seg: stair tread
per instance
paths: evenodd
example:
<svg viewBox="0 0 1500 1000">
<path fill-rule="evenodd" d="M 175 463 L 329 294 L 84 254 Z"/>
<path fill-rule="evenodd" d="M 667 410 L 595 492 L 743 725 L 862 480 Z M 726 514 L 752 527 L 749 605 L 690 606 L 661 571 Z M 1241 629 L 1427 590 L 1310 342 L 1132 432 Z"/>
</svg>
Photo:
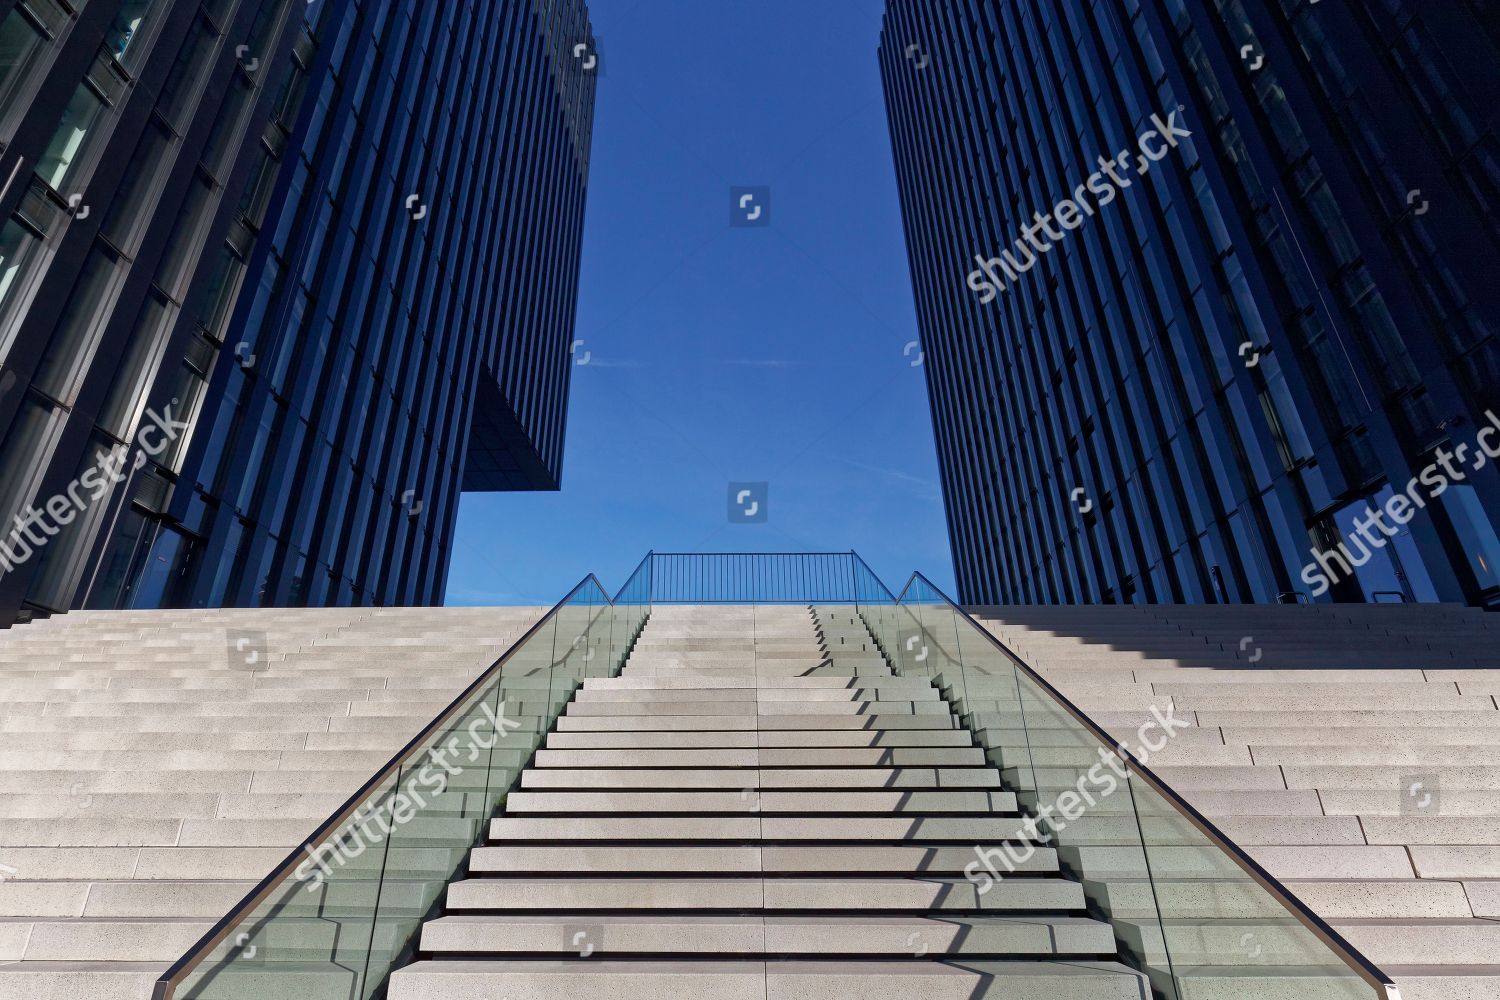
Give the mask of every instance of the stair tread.
<svg viewBox="0 0 1500 1000">
<path fill-rule="evenodd" d="M 1140 1000 L 1140 975 L 1119 963 L 963 962 L 867 960 L 857 961 L 796 961 L 692 960 L 625 962 L 578 959 L 566 961 L 424 961 L 396 972 L 391 981 L 390 1000 L 488 1000 L 506 989 L 539 1000 L 592 1000 L 602 995 L 628 995 L 637 1000 L 791 1000 L 816 996 L 857 996 L 864 1000 L 980 1000 L 1016 997 L 1028 989 L 1047 988 L 1049 1000 Z"/>
</svg>

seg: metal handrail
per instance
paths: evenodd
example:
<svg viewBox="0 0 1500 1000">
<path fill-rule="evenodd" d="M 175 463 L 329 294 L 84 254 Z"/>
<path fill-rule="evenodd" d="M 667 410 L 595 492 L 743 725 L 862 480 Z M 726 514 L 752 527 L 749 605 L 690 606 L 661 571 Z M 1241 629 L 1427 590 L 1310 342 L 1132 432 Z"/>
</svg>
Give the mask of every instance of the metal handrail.
<svg viewBox="0 0 1500 1000">
<path fill-rule="evenodd" d="M 843 599 L 845 589 L 853 584 L 853 553 L 848 550 L 837 552 L 652 552 L 651 595 L 652 603 L 728 604 L 748 603 L 787 604 L 821 603 Z"/>
<path fill-rule="evenodd" d="M 879 576 L 858 553 L 852 549 L 849 553 L 857 564 L 863 567 L 868 575 L 875 581 L 890 599 L 893 604 L 898 603 L 898 599 L 890 590 Z M 857 595 L 857 584 L 856 586 L 856 597 Z"/>
<path fill-rule="evenodd" d="M 830 551 L 757 551 L 750 550 L 738 551 L 692 552 L 653 551 L 649 555 L 657 557 L 683 557 L 726 556 L 745 557 L 743 556 L 772 557 L 797 556 L 802 557 L 846 557 L 854 554 L 852 550 Z"/>
<path fill-rule="evenodd" d="M 1021 657 L 920 572 L 914 572 L 895 601 L 898 608 L 914 584 L 920 581 L 1002 653 L 1029 679 L 1172 806 L 1177 812 L 1215 845 L 1356 973 L 1388 1000 L 1401 1000 L 1394 981 L 1228 837 L 1213 823 L 1159 777 L 1131 751 L 1111 737 L 1109 733 L 1042 676 Z"/>
<path fill-rule="evenodd" d="M 654 558 L 656 554 L 653 550 L 649 550 L 643 558 L 626 578 L 620 588 L 610 600 L 611 606 L 617 605 L 625 592 L 626 588 L 630 587 L 643 568 L 650 563 L 654 565 Z M 650 600 L 650 581 L 648 577 L 646 592 L 648 604 Z"/>
<path fill-rule="evenodd" d="M 482 688 L 499 675 L 505 664 L 591 582 L 611 608 L 615 603 L 594 574 L 590 573 L 534 624 L 441 712 L 309 836 L 305 839 L 181 957 L 156 980 L 152 1000 L 172 1000 L 177 986 L 213 952 L 286 878 L 294 873 L 308 852 L 330 837 L 392 776 L 398 774 L 403 766 L 426 747 L 428 740 L 439 732 Z"/>
</svg>

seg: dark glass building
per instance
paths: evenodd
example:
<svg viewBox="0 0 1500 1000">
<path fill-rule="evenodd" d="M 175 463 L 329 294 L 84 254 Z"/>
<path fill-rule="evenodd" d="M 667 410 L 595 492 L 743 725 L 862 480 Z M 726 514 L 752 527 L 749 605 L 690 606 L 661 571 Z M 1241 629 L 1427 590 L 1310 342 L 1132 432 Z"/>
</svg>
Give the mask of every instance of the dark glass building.
<svg viewBox="0 0 1500 1000">
<path fill-rule="evenodd" d="M 1500 4 L 1492 0 L 1038 0 L 889 0 L 880 53 L 953 549 L 962 600 L 978 603 L 1265 602 L 1280 599 L 1500 602 L 1500 417 L 1500 244 Z"/>
<path fill-rule="evenodd" d="M 0 609 L 5 615 L 70 608 L 433 604 L 443 593 L 460 491 L 556 489 L 560 476 L 595 80 L 592 36 L 584 0 L 0 0 L 0 550 Z"/>
</svg>

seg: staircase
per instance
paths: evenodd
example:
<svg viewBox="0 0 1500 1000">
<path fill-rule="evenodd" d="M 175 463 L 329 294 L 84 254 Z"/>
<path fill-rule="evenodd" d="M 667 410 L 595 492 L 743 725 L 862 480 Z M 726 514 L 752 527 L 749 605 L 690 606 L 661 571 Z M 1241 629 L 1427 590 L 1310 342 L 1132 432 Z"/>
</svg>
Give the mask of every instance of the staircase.
<svg viewBox="0 0 1500 1000">
<path fill-rule="evenodd" d="M 1473 609 L 1436 605 L 994 607 L 974 609 L 989 628 L 1114 736 L 1128 741 L 1155 706 L 1190 724 L 1151 760 L 1153 769 L 1345 938 L 1396 980 L 1403 1000 L 1492 1000 L 1500 995 L 1500 676 L 1500 617 Z M 1004 706 L 976 704 L 974 722 L 983 734 L 1006 724 Z M 1170 906 L 1157 884 L 1159 906 Z"/>
<path fill-rule="evenodd" d="M 146 1000 L 156 978 L 543 613 L 541 608 L 451 609 L 78 611 L 0 632 L 0 1000 Z M 297 996 L 285 980 L 267 995 Z"/>
<path fill-rule="evenodd" d="M 843 614 L 820 621 L 808 607 L 772 605 L 699 606 L 657 605 L 620 676 L 588 678 L 470 859 L 467 876 L 449 886 L 442 912 L 421 929 L 420 960 L 392 975 L 391 1000 L 498 1000 L 505 997 L 755 1000 L 838 997 L 909 999 L 1046 996 L 1049 1000 L 1138 1000 L 1148 994 L 1141 975 L 1119 963 L 1112 929 L 1086 915 L 1082 886 L 1061 876 L 1055 852 L 1040 846 L 1027 866 L 981 895 L 963 873 L 976 849 L 1023 837 L 1015 800 L 928 679 L 894 677 L 865 630 Z"/>
</svg>

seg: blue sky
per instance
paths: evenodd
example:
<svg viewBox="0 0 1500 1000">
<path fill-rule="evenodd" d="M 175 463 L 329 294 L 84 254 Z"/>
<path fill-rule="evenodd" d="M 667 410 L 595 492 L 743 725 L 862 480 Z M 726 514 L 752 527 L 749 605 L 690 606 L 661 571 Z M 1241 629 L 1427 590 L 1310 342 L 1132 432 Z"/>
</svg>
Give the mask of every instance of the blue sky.
<svg viewBox="0 0 1500 1000">
<path fill-rule="evenodd" d="M 917 332 L 876 55 L 881 0 L 780 0 L 706 4 L 699 0 L 590 0 L 602 57 L 581 275 L 575 366 L 561 492 L 464 496 L 446 600 L 452 604 L 551 604 L 591 570 L 612 591 L 646 552 L 858 550 L 893 587 L 918 568 L 951 591 L 952 573 L 922 368 L 915 366 Z M 768 226 L 731 228 L 732 186 L 770 187 Z M 730 482 L 767 482 L 763 524 L 730 521 Z"/>
</svg>

